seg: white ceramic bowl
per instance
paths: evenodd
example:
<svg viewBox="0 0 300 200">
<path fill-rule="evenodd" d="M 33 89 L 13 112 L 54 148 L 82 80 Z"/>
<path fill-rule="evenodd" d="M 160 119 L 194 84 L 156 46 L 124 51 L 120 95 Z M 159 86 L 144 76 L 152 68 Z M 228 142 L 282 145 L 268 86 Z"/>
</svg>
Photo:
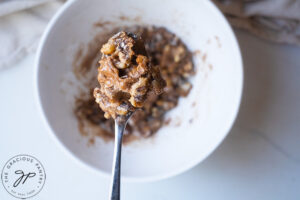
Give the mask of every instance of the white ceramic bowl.
<svg viewBox="0 0 300 200">
<path fill-rule="evenodd" d="M 143 24 L 150 24 L 167 27 L 171 31 L 177 34 L 187 45 L 190 50 L 198 52 L 194 60 L 196 65 L 197 73 L 192 81 L 194 86 L 188 97 L 180 100 L 178 107 L 168 113 L 168 117 L 173 117 L 170 125 L 163 128 L 153 138 L 132 143 L 123 148 L 122 167 L 122 175 L 125 180 L 142 181 L 148 181 L 157 180 L 173 176 L 188 170 L 205 159 L 221 142 L 229 131 L 237 115 L 242 93 L 243 73 L 241 56 L 237 41 L 231 29 L 226 20 L 217 8 L 208 0 L 197 1 L 189 0 L 150 0 L 146 1 L 134 0 L 88 0 L 90 1 L 80 0 L 76 1 L 68 1 L 50 22 L 42 38 L 37 55 L 36 72 L 37 100 L 43 117 L 47 126 L 57 142 L 75 159 L 89 168 L 107 176 L 111 171 L 113 148 L 113 142 L 106 143 L 98 139 L 95 146 L 88 147 L 86 139 L 81 136 L 77 128 L 77 122 L 73 114 L 71 105 L 67 101 L 64 93 L 60 91 L 63 76 L 72 70 L 71 64 L 76 49 L 80 43 L 86 43 L 92 39 L 95 32 L 93 24 L 98 21 L 115 21 L 112 26 Z M 119 20 L 119 16 L 126 16 L 124 20 Z M 129 20 L 137 17 L 140 20 Z"/>
</svg>

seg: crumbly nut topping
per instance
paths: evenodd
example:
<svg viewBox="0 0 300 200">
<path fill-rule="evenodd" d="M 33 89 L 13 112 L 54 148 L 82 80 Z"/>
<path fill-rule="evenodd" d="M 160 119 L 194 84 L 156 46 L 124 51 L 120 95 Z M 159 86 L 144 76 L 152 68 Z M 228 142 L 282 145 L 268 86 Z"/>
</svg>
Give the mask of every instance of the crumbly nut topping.
<svg viewBox="0 0 300 200">
<path fill-rule="evenodd" d="M 133 34 L 121 31 L 109 39 L 107 43 L 103 45 L 101 49 L 102 57 L 99 62 L 100 66 L 98 68 L 98 80 L 100 87 L 94 89 L 94 96 L 101 109 L 105 112 L 105 118 L 115 118 L 118 116 L 125 116 L 128 112 L 132 112 L 139 108 L 143 107 L 143 106 L 148 94 L 152 91 L 157 95 L 161 93 L 165 83 L 161 77 L 158 69 L 153 69 L 146 52 L 142 39 Z"/>
</svg>

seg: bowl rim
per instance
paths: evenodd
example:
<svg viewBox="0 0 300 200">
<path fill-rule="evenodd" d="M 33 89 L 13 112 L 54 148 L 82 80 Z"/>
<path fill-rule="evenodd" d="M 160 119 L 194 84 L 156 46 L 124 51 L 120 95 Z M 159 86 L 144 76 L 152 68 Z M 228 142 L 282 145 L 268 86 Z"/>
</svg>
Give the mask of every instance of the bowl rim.
<svg viewBox="0 0 300 200">
<path fill-rule="evenodd" d="M 235 49 L 237 54 L 235 58 L 240 68 L 240 72 L 239 76 L 240 80 L 238 92 L 238 100 L 235 106 L 235 108 L 232 112 L 230 121 L 224 129 L 224 133 L 214 147 L 209 150 L 205 156 L 195 159 L 180 167 L 167 173 L 150 176 L 141 177 L 137 177 L 127 176 L 122 175 L 122 181 L 129 182 L 152 182 L 170 178 L 183 173 L 193 168 L 203 161 L 209 156 L 217 149 L 228 134 L 233 126 L 238 114 L 242 99 L 244 78 L 244 74 L 242 57 L 240 48 L 237 39 L 231 26 L 225 17 L 215 4 L 208 0 L 206 0 L 202 2 L 204 3 L 221 19 L 226 27 L 227 27 Z M 62 143 L 57 136 L 51 124 L 49 123 L 41 101 L 39 81 L 39 75 L 41 59 L 41 55 L 44 48 L 45 42 L 51 30 L 57 21 L 69 7 L 70 7 L 77 1 L 75 0 L 68 1 L 57 11 L 48 24 L 40 40 L 35 59 L 34 70 L 34 79 L 35 101 L 38 108 L 38 112 L 49 134 L 52 139 L 69 158 L 80 165 L 89 170 L 106 178 L 110 178 L 111 174 L 100 169 L 82 160 L 78 157 Z"/>
</svg>

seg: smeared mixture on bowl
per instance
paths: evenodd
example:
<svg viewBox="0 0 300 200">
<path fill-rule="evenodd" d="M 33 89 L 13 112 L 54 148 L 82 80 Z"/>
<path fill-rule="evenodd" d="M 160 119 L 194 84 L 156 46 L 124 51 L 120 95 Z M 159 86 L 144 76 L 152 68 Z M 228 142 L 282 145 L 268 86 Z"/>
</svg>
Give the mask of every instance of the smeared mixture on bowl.
<svg viewBox="0 0 300 200">
<path fill-rule="evenodd" d="M 143 107 L 149 95 L 158 95 L 162 93 L 165 83 L 163 79 L 161 78 L 158 65 L 153 67 L 147 55 L 143 41 L 141 37 L 129 32 L 121 31 L 110 38 L 107 43 L 104 44 L 101 49 L 102 56 L 99 62 L 98 73 L 98 77 L 99 87 L 94 88 L 94 96 L 101 109 L 105 112 L 104 116 L 105 118 L 122 119 L 123 117 L 132 113 L 138 109 Z"/>
<path fill-rule="evenodd" d="M 163 125 L 168 123 L 168 120 L 164 118 L 166 113 L 177 106 L 179 98 L 187 96 L 192 88 L 189 78 L 195 74 L 192 58 L 192 53 L 188 50 L 186 46 L 176 35 L 161 27 L 147 26 L 136 26 L 117 29 L 111 32 L 97 36 L 90 43 L 86 52 L 79 50 L 75 58 L 73 66 L 74 72 L 78 79 L 84 82 L 86 87 L 91 88 L 89 93 L 82 92 L 76 99 L 74 113 L 78 120 L 80 132 L 90 138 L 90 142 L 93 143 L 95 136 L 100 136 L 106 140 L 110 140 L 114 138 L 114 120 L 111 118 L 107 120 L 104 116 L 104 112 L 100 109 L 93 96 L 93 89 L 98 86 L 96 74 L 97 75 L 98 62 L 102 56 L 99 48 L 108 40 L 110 36 L 122 30 L 135 33 L 143 39 L 147 54 L 154 69 L 158 68 L 163 79 L 166 83 L 163 93 L 159 95 L 153 93 L 148 95 L 147 101 L 143 103 L 143 107 L 135 112 L 129 121 L 125 131 L 124 143 L 130 141 L 136 138 L 145 137 L 149 137 L 158 131 Z"/>
</svg>

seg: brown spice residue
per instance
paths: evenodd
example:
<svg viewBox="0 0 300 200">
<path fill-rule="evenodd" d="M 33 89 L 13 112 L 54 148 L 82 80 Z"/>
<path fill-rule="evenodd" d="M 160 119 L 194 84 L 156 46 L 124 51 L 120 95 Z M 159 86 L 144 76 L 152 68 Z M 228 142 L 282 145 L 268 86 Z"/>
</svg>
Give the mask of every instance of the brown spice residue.
<svg viewBox="0 0 300 200">
<path fill-rule="evenodd" d="M 207 56 L 207 54 L 205 52 L 202 57 L 202 61 L 205 62 L 206 62 Z"/>
<path fill-rule="evenodd" d="M 192 107 L 195 107 L 197 104 L 197 102 L 193 102 L 192 105 Z"/>
<path fill-rule="evenodd" d="M 95 138 L 93 137 L 89 139 L 88 142 L 88 146 L 93 146 L 95 143 Z"/>
<path fill-rule="evenodd" d="M 141 22 L 142 17 L 141 16 L 137 16 L 133 18 L 133 21 L 137 22 Z"/>
<path fill-rule="evenodd" d="M 91 69 L 96 63 L 93 64 L 94 61 L 95 63 L 95 58 L 96 58 L 100 57 L 100 53 L 97 45 L 93 44 L 89 44 L 87 49 L 87 53 L 83 55 L 83 51 L 84 51 L 83 47 L 80 47 L 78 50 L 75 55 L 75 58 L 73 62 L 73 71 L 77 79 L 80 79 L 85 76 L 85 74 L 89 72 Z"/>
<path fill-rule="evenodd" d="M 131 19 L 129 17 L 122 15 L 118 17 L 120 18 L 119 19 L 123 21 L 129 21 Z"/>
<path fill-rule="evenodd" d="M 179 116 L 175 116 L 177 117 L 173 118 L 172 123 L 173 121 L 172 125 L 176 127 L 177 127 L 181 126 L 182 122 L 182 120 Z"/>
<path fill-rule="evenodd" d="M 201 50 L 195 50 L 192 54 L 194 55 L 192 56 L 197 56 L 201 54 Z"/>
<path fill-rule="evenodd" d="M 142 16 L 138 16 L 140 15 L 134 17 L 130 17 L 122 15 L 118 17 L 119 20 L 124 21 L 129 21 L 137 23 L 141 22 Z"/>
<path fill-rule="evenodd" d="M 110 25 L 114 22 L 108 21 L 99 21 L 97 22 L 92 25 L 96 28 L 102 28 L 108 25 Z"/>
<path fill-rule="evenodd" d="M 83 49 L 84 48 L 80 47 L 79 48 L 75 53 L 74 58 L 76 59 L 74 59 L 72 64 L 73 68 L 71 69 L 73 69 L 73 73 L 74 73 L 77 79 L 80 79 L 81 75 L 80 77 L 80 71 L 82 71 L 82 68 L 77 66 L 81 66 L 81 64 L 79 58 L 82 58 L 83 54 Z"/>
<path fill-rule="evenodd" d="M 222 46 L 221 42 L 218 36 L 215 36 L 215 40 L 216 40 L 219 48 L 223 47 Z"/>
<path fill-rule="evenodd" d="M 169 118 L 164 121 L 164 125 L 169 125 L 171 122 L 172 120 L 173 119 Z"/>
</svg>

